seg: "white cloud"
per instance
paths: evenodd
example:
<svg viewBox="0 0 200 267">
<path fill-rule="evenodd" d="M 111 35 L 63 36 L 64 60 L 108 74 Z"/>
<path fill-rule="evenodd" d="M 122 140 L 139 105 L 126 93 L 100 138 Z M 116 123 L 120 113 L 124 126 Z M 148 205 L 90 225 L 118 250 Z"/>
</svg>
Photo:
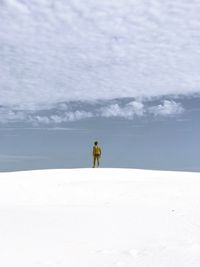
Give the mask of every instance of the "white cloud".
<svg viewBox="0 0 200 267">
<path fill-rule="evenodd" d="M 93 117 L 93 114 L 90 112 L 75 110 L 77 111 L 71 112 L 66 112 L 59 114 L 55 114 L 47 116 L 35 115 L 34 114 L 30 115 L 28 121 L 32 122 L 32 123 L 37 125 L 40 124 L 59 124 L 65 122 L 71 122 L 89 118 Z"/>
<path fill-rule="evenodd" d="M 114 104 L 104 107 L 103 106 L 100 110 L 100 115 L 103 117 L 121 117 L 127 119 L 132 119 L 135 117 L 139 117 L 147 115 L 162 116 L 166 116 L 164 117 L 170 116 L 174 116 L 180 114 L 184 112 L 184 109 L 181 103 L 176 102 L 173 100 L 163 100 L 161 104 L 152 106 L 149 106 L 149 104 L 147 101 L 145 104 L 141 102 L 135 101 L 130 102 L 123 106 L 121 106 L 118 104 Z"/>
<path fill-rule="evenodd" d="M 148 115 L 159 116 L 165 116 L 163 117 L 178 115 L 184 112 L 184 109 L 181 103 L 179 103 L 173 100 L 163 100 L 160 104 L 156 105 L 149 101 L 142 102 L 140 101 L 127 101 L 124 103 L 120 100 L 115 100 L 114 104 L 110 101 L 102 102 L 96 106 L 95 101 L 93 104 L 87 105 L 83 102 L 74 102 L 70 104 L 61 103 L 57 104 L 51 108 L 43 109 L 44 110 L 35 109 L 21 110 L 20 106 L 13 109 L 6 107 L 0 107 L 0 123 L 17 123 L 19 122 L 30 123 L 37 126 L 41 125 L 58 124 L 92 118 L 95 117 L 105 117 L 103 118 L 119 117 L 131 120 L 137 117 L 150 116 Z M 82 109 L 77 109 L 79 105 Z"/>
<path fill-rule="evenodd" d="M 66 121 L 74 121 L 84 119 L 93 117 L 93 114 L 91 112 L 81 111 L 78 110 L 74 112 L 69 112 L 65 114 L 64 119 Z"/>
<path fill-rule="evenodd" d="M 50 119 L 46 116 L 32 116 L 30 117 L 30 121 L 33 121 L 31 122 L 38 124 L 36 123 L 49 124 L 50 123 Z"/>
<path fill-rule="evenodd" d="M 120 107 L 119 104 L 113 104 L 107 107 L 105 107 L 101 108 L 100 113 L 101 116 L 104 117 L 120 117 L 128 119 L 132 119 L 135 116 L 143 116 L 145 111 L 143 103 L 135 101 L 134 101 L 127 104 L 124 107 Z"/>
<path fill-rule="evenodd" d="M 184 110 L 183 106 L 179 103 L 176 102 L 172 100 L 164 100 L 162 104 L 155 106 L 149 108 L 149 112 L 155 115 L 156 116 L 171 116 L 180 114 L 184 112 Z"/>
<path fill-rule="evenodd" d="M 200 37 L 199 33 L 200 19 L 200 6 L 197 0 L 178 0 L 174 1 L 153 0 L 149 1 L 141 0 L 120 0 L 116 1 L 98 0 L 94 1 L 86 0 L 57 1 L 41 0 L 1 0 L 0 6 L 0 105 L 25 105 L 31 108 L 50 105 L 61 101 L 107 99 L 128 97 L 155 96 L 200 93 L 200 78 L 199 74 L 200 64 L 200 54 L 199 49 Z"/>
<path fill-rule="evenodd" d="M 142 102 L 134 101 L 133 101 L 129 103 L 128 102 L 127 107 L 128 109 L 132 110 L 133 114 L 138 115 L 136 116 L 140 116 L 144 115 L 145 112 L 144 105 Z"/>
</svg>

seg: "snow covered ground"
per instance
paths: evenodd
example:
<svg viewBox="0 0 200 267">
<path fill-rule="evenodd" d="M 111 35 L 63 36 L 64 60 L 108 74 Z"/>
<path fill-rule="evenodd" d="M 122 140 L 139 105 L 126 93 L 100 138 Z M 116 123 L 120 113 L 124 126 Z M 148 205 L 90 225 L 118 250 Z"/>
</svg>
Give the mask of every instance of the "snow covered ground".
<svg viewBox="0 0 200 267">
<path fill-rule="evenodd" d="M 170 172 L 118 169 L 76 169 L 72 170 L 52 170 L 0 173 L 0 266 L 7 267 L 97 267 L 195 267 L 200 267 L 200 174 L 196 173 Z"/>
</svg>

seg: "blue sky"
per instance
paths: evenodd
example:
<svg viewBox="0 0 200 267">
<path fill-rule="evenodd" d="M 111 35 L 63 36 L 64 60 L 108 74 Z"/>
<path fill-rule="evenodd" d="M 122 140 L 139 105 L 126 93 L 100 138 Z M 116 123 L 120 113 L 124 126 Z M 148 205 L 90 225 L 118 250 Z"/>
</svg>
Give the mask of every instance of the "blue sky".
<svg viewBox="0 0 200 267">
<path fill-rule="evenodd" d="M 90 152 L 93 141 L 99 140 L 103 148 L 102 167 L 119 167 L 188 170 L 199 171 L 199 131 L 198 120 L 199 116 L 200 52 L 200 3 L 195 0 L 190 1 L 182 0 L 171 1 L 151 0 L 108 0 L 85 1 L 77 0 L 66 1 L 34 0 L 1 0 L 0 5 L 0 134 L 1 135 L 0 170 L 51 168 L 89 167 L 91 163 L 91 156 Z"/>
<path fill-rule="evenodd" d="M 1 171 L 7 171 L 33 169 L 54 168 L 78 168 L 91 167 L 92 161 L 92 157 L 91 153 L 92 149 L 93 141 L 98 140 L 102 148 L 102 167 L 115 167 L 171 170 L 200 171 L 199 163 L 200 153 L 199 137 L 200 131 L 199 117 L 200 115 L 200 97 L 195 97 L 189 98 L 181 98 L 176 100 L 180 109 L 179 113 L 174 114 L 169 112 L 170 109 L 164 109 L 163 101 L 170 103 L 175 103 L 174 99 L 163 100 L 159 98 L 143 104 L 154 110 L 154 113 L 145 112 L 132 115 L 132 112 L 126 110 L 127 103 L 135 102 L 129 99 L 112 100 L 112 104 L 107 102 L 108 109 L 105 108 L 105 103 L 89 104 L 77 102 L 71 104 L 71 109 L 77 110 L 77 104 L 82 111 L 94 114 L 95 107 L 99 110 L 103 104 L 103 110 L 108 112 L 107 117 L 94 115 L 88 118 L 74 119 L 70 121 L 63 120 L 59 122 L 50 119 L 54 113 L 61 114 L 60 116 L 64 116 L 57 108 L 52 110 L 44 111 L 39 111 L 34 116 L 43 118 L 36 122 L 21 120 L 2 122 L 0 130 L 0 145 L 1 149 L 0 158 L 0 167 Z M 122 109 L 118 108 L 116 114 L 109 108 L 118 105 Z M 125 119 L 126 112 L 130 116 Z M 119 110 L 123 110 L 121 117 Z"/>
</svg>

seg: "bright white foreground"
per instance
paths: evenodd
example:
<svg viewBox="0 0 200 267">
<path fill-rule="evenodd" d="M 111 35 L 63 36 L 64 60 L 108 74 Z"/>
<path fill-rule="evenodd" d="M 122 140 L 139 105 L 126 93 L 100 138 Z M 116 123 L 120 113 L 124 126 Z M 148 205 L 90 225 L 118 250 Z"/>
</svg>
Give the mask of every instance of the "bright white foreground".
<svg viewBox="0 0 200 267">
<path fill-rule="evenodd" d="M 57 267 L 154 267 L 200 267 L 200 174 L 196 173 L 167 172 L 119 169 L 78 169 L 76 170 L 53 170 L 4 173 L 0 173 L 0 266 L 5 267 Z"/>
</svg>

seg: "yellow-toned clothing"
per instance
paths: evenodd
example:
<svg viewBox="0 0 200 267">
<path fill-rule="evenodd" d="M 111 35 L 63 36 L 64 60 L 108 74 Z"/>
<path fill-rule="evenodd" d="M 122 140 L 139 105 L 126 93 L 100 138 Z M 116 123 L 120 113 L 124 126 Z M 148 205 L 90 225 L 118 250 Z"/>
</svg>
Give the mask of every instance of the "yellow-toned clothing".
<svg viewBox="0 0 200 267">
<path fill-rule="evenodd" d="M 101 155 L 101 149 L 98 145 L 94 145 L 93 148 L 93 168 L 96 167 L 96 163 L 97 163 L 97 167 L 99 167 L 100 162 L 99 162 Z"/>
</svg>

